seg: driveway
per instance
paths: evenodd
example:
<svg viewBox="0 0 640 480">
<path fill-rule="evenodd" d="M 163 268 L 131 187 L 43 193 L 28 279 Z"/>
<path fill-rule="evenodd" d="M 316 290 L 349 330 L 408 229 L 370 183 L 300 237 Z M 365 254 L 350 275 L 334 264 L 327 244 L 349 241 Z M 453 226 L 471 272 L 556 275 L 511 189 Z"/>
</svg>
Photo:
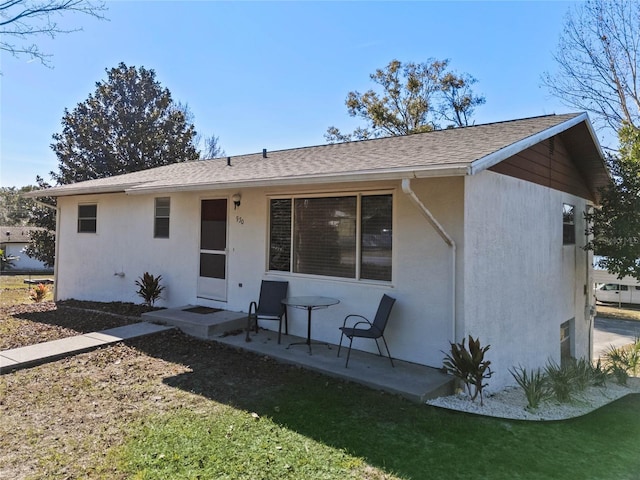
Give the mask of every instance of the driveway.
<svg viewBox="0 0 640 480">
<path fill-rule="evenodd" d="M 595 321 L 593 339 L 593 358 L 596 359 L 603 356 L 611 345 L 618 347 L 634 342 L 636 338 L 640 337 L 640 322 L 636 321 L 609 319 L 609 318 L 596 317 Z"/>
</svg>

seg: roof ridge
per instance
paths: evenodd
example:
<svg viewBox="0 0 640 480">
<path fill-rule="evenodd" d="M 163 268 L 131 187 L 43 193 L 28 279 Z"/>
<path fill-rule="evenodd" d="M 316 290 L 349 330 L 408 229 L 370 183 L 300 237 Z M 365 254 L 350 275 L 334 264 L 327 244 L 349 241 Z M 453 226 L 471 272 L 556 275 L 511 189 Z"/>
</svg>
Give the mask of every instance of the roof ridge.
<svg viewBox="0 0 640 480">
<path fill-rule="evenodd" d="M 271 153 L 289 152 L 299 150 L 304 150 L 342 145 L 355 144 L 362 144 L 366 142 L 371 142 L 382 141 L 397 138 L 403 138 L 423 135 L 434 134 L 440 132 L 447 132 L 455 130 L 464 130 L 479 127 L 511 123 L 550 117 L 555 117 L 566 116 L 572 118 L 584 112 L 575 112 L 571 113 L 557 114 L 555 113 L 507 120 L 497 121 L 451 128 L 443 128 L 426 132 L 413 133 L 402 135 L 391 135 L 382 137 L 354 140 L 343 142 L 330 143 L 293 147 L 267 151 L 267 155 Z M 194 161 L 216 161 L 228 158 L 235 159 L 233 158 L 250 157 L 256 155 L 263 155 L 262 151 L 256 152 L 246 153 L 233 156 L 227 156 L 198 160 Z"/>
</svg>

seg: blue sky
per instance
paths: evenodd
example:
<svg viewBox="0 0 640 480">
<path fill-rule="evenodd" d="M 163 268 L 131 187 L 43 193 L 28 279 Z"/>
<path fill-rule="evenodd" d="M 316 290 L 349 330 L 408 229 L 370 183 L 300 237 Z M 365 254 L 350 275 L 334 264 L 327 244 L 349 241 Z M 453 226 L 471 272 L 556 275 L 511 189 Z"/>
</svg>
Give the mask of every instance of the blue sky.
<svg viewBox="0 0 640 480">
<path fill-rule="evenodd" d="M 43 51 L 53 54 L 51 68 L 1 52 L 0 103 L 0 186 L 19 186 L 33 184 L 38 174 L 49 180 L 49 172 L 59 165 L 50 147 L 52 134 L 60 131 L 65 108 L 71 110 L 95 91 L 95 82 L 106 79 L 106 71 L 120 62 L 155 70 L 157 80 L 171 91 L 174 100 L 189 104 L 197 131 L 207 136 L 215 134 L 228 155 L 322 144 L 327 126 L 334 125 L 348 133 L 360 123 L 348 115 L 343 101 L 350 90 L 364 91 L 372 86 L 368 75 L 393 60 L 424 62 L 431 58 L 451 60 L 451 68 L 477 77 L 476 92 L 486 96 L 486 104 L 476 110 L 475 122 L 482 123 L 573 111 L 551 96 L 541 84 L 541 75 L 556 68 L 553 57 L 566 14 L 573 2 L 548 1 L 444 2 L 312 2 L 114 1 L 108 3 L 107 22 L 81 16 L 67 16 L 60 20 L 65 26 L 82 27 L 83 31 L 37 41 Z"/>
</svg>

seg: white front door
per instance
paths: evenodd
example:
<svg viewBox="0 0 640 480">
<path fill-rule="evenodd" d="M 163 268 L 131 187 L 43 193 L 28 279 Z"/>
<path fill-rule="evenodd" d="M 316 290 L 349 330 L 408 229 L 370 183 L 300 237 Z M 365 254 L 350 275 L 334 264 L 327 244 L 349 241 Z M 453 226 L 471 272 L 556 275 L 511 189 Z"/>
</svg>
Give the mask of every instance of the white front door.
<svg viewBox="0 0 640 480">
<path fill-rule="evenodd" d="M 197 296 L 203 298 L 221 301 L 227 301 L 227 282 L 226 278 L 227 262 L 227 199 L 201 200 L 200 254 L 198 286 Z"/>
</svg>

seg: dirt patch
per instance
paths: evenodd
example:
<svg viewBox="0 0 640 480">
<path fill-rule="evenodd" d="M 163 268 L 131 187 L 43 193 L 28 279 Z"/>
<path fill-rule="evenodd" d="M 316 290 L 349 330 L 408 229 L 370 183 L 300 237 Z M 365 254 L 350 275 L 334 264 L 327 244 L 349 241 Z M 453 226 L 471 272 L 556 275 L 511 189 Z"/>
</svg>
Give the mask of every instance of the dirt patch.
<svg viewBox="0 0 640 480">
<path fill-rule="evenodd" d="M 140 315 L 145 309 L 127 306 L 129 304 L 115 304 L 112 312 L 108 312 L 107 304 L 98 304 L 94 302 L 61 302 L 57 304 L 53 302 L 44 302 L 40 303 L 24 304 L 0 308 L 0 351 L 68 337 L 86 333 L 108 329 L 140 321 Z"/>
<path fill-rule="evenodd" d="M 102 302 L 82 301 L 71 299 L 57 302 L 58 307 L 65 307 L 78 308 L 86 310 L 98 311 L 110 313 L 119 315 L 140 317 L 144 313 L 161 309 L 141 304 L 137 304 L 126 302 L 112 302 L 106 303 Z"/>
<path fill-rule="evenodd" d="M 272 389 L 296 379 L 301 374 L 297 368 L 284 366 L 264 357 L 186 336 L 175 330 L 140 338 L 36 367 L 0 376 L 0 478 L 118 478 L 107 457 L 109 449 L 122 443 L 133 423 L 158 413 L 183 409 L 213 413 L 226 405 L 249 409 Z M 114 327 L 133 321 L 129 318 L 79 310 L 77 305 L 57 305 L 49 303 L 0 308 L 1 349 L 49 340 L 88 331 Z"/>
</svg>

